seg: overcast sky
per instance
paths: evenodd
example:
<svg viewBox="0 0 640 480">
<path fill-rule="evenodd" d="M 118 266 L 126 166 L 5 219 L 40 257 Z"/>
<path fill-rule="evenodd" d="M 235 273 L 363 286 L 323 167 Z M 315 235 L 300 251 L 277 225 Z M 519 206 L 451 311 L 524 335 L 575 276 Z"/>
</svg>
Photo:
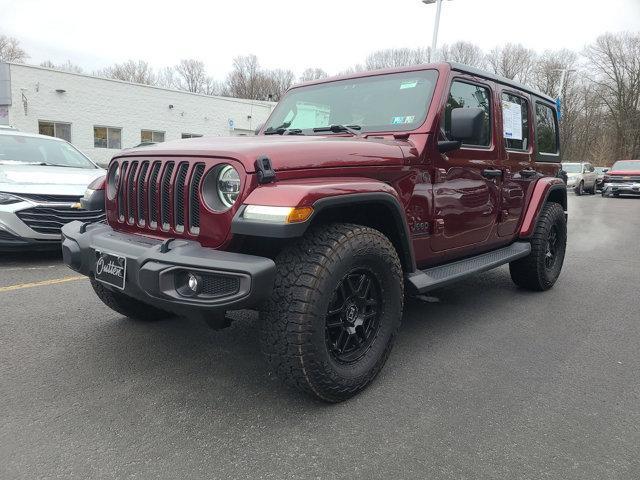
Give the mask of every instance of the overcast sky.
<svg viewBox="0 0 640 480">
<path fill-rule="evenodd" d="M 436 5 L 425 5 L 419 0 L 247 0 L 171 1 L 113 0 L 97 2 L 90 0 L 0 0 L 0 32 L 17 37 L 30 55 L 29 63 L 39 63 L 47 59 L 60 63 L 70 60 L 89 71 L 129 59 L 145 59 L 156 68 L 174 64 L 182 58 L 202 59 L 215 79 L 222 80 L 230 68 L 232 57 L 255 52 L 264 68 L 289 68 L 298 74 L 307 67 L 321 67 L 331 74 L 363 61 L 369 51 L 394 47 L 425 47 L 430 45 Z M 640 31 L 640 0 L 453 0 L 444 2 L 440 30 L 439 44 L 464 40 L 473 42 L 486 49 L 508 42 L 520 43 L 539 51 L 564 47 L 579 50 L 605 31 Z"/>
</svg>

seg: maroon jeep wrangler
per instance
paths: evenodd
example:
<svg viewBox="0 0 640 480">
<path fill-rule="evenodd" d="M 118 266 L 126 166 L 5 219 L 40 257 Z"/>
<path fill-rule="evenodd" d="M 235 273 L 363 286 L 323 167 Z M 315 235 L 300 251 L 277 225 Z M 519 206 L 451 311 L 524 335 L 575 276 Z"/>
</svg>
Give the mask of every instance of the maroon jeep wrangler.
<svg viewBox="0 0 640 480">
<path fill-rule="evenodd" d="M 107 220 L 97 224 L 70 223 L 63 228 L 63 259 L 73 269 L 90 277 L 94 291 L 105 304 L 123 316 L 152 321 L 171 315 L 198 316 L 219 328 L 228 325 L 226 311 L 250 308 L 259 310 L 261 344 L 270 367 L 280 378 L 322 400 L 338 403 L 367 387 L 385 363 L 400 325 L 405 294 L 418 295 L 473 274 L 508 263 L 513 281 L 522 288 L 540 291 L 552 288 L 562 268 L 566 242 L 566 187 L 561 178 L 557 116 L 553 99 L 509 80 L 461 65 L 443 63 L 359 74 L 307 83 L 290 89 L 255 137 L 195 138 L 124 151 L 111 161 L 104 186 Z"/>
</svg>

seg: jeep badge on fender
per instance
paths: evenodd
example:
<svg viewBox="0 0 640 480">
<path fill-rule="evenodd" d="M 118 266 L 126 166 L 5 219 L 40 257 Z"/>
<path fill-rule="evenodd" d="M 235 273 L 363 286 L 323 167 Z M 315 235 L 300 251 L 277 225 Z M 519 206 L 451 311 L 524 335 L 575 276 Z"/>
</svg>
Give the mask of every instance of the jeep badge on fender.
<svg viewBox="0 0 640 480">
<path fill-rule="evenodd" d="M 111 160 L 105 182 L 106 223 L 71 222 L 62 228 L 64 262 L 89 278 L 97 295 L 107 306 L 127 317 L 151 321 L 174 315 L 201 318 L 217 329 L 229 325 L 228 310 L 258 309 L 260 343 L 269 366 L 282 380 L 327 403 L 343 401 L 364 389 L 385 365 L 401 322 L 405 296 L 422 294 L 475 273 L 508 264 L 512 280 L 523 289 L 542 291 L 552 288 L 562 269 L 567 239 L 567 188 L 560 176 L 560 148 L 555 100 L 530 88 L 474 68 L 450 63 L 438 63 L 318 80 L 291 87 L 255 137 L 187 139 L 122 151 Z"/>
</svg>

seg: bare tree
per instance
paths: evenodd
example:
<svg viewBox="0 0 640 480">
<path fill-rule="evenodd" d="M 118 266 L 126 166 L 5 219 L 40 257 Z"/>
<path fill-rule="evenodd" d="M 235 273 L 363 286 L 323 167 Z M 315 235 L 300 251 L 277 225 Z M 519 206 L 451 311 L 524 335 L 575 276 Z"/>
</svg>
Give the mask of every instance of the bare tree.
<svg viewBox="0 0 640 480">
<path fill-rule="evenodd" d="M 70 72 L 75 73 L 82 73 L 85 71 L 79 65 L 73 64 L 69 59 L 65 63 L 56 65 L 51 60 L 47 60 L 40 63 L 40 66 L 53 69 Z"/>
<path fill-rule="evenodd" d="M 178 84 L 180 89 L 196 93 L 204 93 L 205 85 L 208 80 L 204 63 L 202 61 L 193 59 L 183 59 L 175 68 L 176 75 L 178 79 Z"/>
<path fill-rule="evenodd" d="M 566 92 L 559 92 L 562 74 L 562 70 L 575 70 L 577 66 L 578 57 L 576 53 L 566 49 L 562 49 L 555 51 L 546 51 L 536 60 L 532 69 L 529 83 L 536 88 L 546 94 L 553 97 L 560 95 L 564 97 Z M 576 79 L 575 75 L 565 75 L 565 90 L 570 90 L 572 83 Z"/>
<path fill-rule="evenodd" d="M 137 61 L 131 60 L 126 61 L 126 62 L 110 66 L 98 71 L 94 72 L 96 75 L 130 82 L 151 85 L 155 85 L 157 82 L 157 76 L 151 67 L 146 61 L 140 60 Z"/>
<path fill-rule="evenodd" d="M 243 56 L 238 56 L 233 59 L 233 65 L 232 70 L 229 74 L 226 81 L 226 87 L 230 96 L 240 98 L 256 99 L 263 93 L 260 89 L 262 81 L 258 59 L 254 54 Z"/>
<path fill-rule="evenodd" d="M 614 159 L 633 157 L 640 157 L 640 33 L 624 33 L 614 34 L 608 33 L 597 38 L 596 42 L 586 48 L 585 55 L 589 63 L 590 80 L 597 86 L 597 92 L 607 111 L 614 128 L 613 134 L 614 144 L 612 153 Z"/>
<path fill-rule="evenodd" d="M 283 94 L 290 88 L 294 81 L 294 76 L 293 71 L 281 69 L 277 69 L 273 70 L 269 70 L 259 73 L 262 80 L 260 83 L 260 92 L 258 99 L 277 101 L 281 99 Z"/>
<path fill-rule="evenodd" d="M 440 49 L 440 55 L 443 60 L 459 63 L 474 67 L 483 68 L 485 65 L 486 61 L 484 52 L 476 45 L 472 43 L 463 41 L 459 41 L 449 45 L 445 44 Z"/>
<path fill-rule="evenodd" d="M 174 67 L 165 67 L 159 71 L 157 75 L 157 85 L 165 88 L 178 89 L 179 87 L 179 80 L 176 73 Z"/>
<path fill-rule="evenodd" d="M 303 72 L 299 79 L 300 82 L 303 82 L 326 78 L 328 75 L 323 69 L 319 68 L 306 68 Z"/>
<path fill-rule="evenodd" d="M 365 61 L 365 69 L 369 70 L 399 67 L 427 63 L 430 58 L 430 49 L 422 48 L 398 48 L 394 49 L 388 49 L 376 51 L 368 55 Z"/>
<path fill-rule="evenodd" d="M 0 61 L 10 62 L 23 63 L 30 57 L 20 46 L 19 42 L 16 38 L 5 35 L 0 35 Z"/>
<path fill-rule="evenodd" d="M 529 83 L 529 77 L 535 64 L 536 54 L 534 51 L 526 48 L 520 44 L 514 44 L 508 43 L 503 46 L 492 49 L 486 57 L 487 65 L 498 75 L 524 83 Z"/>
</svg>

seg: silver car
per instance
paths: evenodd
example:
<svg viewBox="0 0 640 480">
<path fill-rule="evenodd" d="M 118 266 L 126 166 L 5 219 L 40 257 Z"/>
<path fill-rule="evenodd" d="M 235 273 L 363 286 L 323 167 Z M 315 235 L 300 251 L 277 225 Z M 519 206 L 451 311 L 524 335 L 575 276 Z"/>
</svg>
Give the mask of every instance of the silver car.
<svg viewBox="0 0 640 480">
<path fill-rule="evenodd" d="M 597 186 L 596 185 L 598 176 L 592 164 L 587 162 L 566 163 L 562 162 L 562 169 L 567 173 L 567 186 L 569 189 L 573 189 L 577 196 L 586 193 L 595 194 Z"/>
<path fill-rule="evenodd" d="M 97 221 L 104 219 L 104 209 L 94 210 L 85 210 L 81 208 L 79 201 L 90 183 L 107 173 L 69 143 L 63 140 L 47 136 L 25 133 L 10 129 L 0 129 L 0 251 L 20 249 L 39 249 L 59 246 L 62 225 L 74 220 Z"/>
</svg>

